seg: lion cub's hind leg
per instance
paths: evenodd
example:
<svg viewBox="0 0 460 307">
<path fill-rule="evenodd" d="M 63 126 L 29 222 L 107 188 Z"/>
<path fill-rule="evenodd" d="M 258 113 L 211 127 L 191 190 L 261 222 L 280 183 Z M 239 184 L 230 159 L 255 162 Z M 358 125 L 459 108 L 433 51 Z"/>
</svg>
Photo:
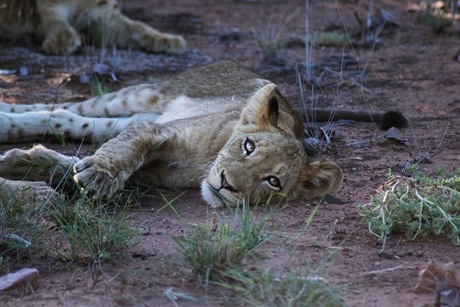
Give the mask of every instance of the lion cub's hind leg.
<svg viewBox="0 0 460 307">
<path fill-rule="evenodd" d="M 39 103 L 29 104 L 11 104 L 0 101 L 0 112 L 18 114 L 20 113 L 65 110 L 74 114 L 86 117 L 121 118 L 143 113 L 148 113 L 153 120 L 161 115 L 166 109 L 168 103 L 173 97 L 161 93 L 158 84 L 141 84 L 139 85 L 131 86 L 80 102 L 67 102 L 48 104 Z"/>
</svg>

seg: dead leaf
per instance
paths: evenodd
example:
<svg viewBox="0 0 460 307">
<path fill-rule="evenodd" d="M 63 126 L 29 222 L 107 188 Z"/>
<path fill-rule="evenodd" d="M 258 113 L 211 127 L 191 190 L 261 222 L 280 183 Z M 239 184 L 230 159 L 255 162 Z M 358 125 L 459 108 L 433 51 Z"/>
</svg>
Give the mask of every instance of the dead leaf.
<svg viewBox="0 0 460 307">
<path fill-rule="evenodd" d="M 388 26 L 400 27 L 398 26 L 400 26 L 395 17 L 393 13 L 387 10 L 379 8 L 377 12 L 377 18 L 384 24 Z"/>
<path fill-rule="evenodd" d="M 398 143 L 404 144 L 408 140 L 401 136 L 400 130 L 394 127 L 391 127 L 391 128 L 387 130 L 385 134 L 384 133 L 385 138 L 391 141 L 394 141 Z"/>
</svg>

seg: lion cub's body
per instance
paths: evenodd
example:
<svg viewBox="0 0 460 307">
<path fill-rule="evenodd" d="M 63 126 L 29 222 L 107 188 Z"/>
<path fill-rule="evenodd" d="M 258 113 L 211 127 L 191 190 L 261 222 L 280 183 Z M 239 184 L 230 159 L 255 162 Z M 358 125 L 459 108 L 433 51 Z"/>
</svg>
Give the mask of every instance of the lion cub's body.
<svg viewBox="0 0 460 307">
<path fill-rule="evenodd" d="M 7 39 L 15 39 L 32 34 L 42 40 L 44 52 L 51 54 L 71 54 L 82 44 L 82 33 L 89 37 L 93 43 L 107 47 L 111 47 L 140 49 L 150 52 L 156 52 L 179 53 L 184 51 L 186 47 L 185 40 L 180 36 L 162 33 L 141 22 L 132 20 L 122 14 L 118 1 L 114 0 L 0 0 L 0 38 Z"/>
<path fill-rule="evenodd" d="M 98 197 L 114 195 L 128 181 L 132 184 L 173 188 L 201 186 L 203 196 L 206 202 L 215 207 L 225 203 L 236 204 L 243 202 L 265 202 L 274 194 L 295 198 L 312 198 L 338 190 L 342 180 L 342 173 L 336 164 L 326 161 L 310 162 L 300 140 L 301 132 L 301 123 L 282 96 L 278 93 L 274 84 L 232 62 L 222 62 L 211 66 L 190 70 L 160 85 L 139 85 L 80 103 L 67 103 L 55 105 L 18 105 L 0 104 L 0 132 L 0 142 L 7 142 L 39 139 L 44 135 L 63 134 L 70 138 L 97 141 L 109 140 L 93 155 L 80 160 L 62 155 L 39 146 L 27 151 L 13 150 L 0 157 L 0 176 L 13 180 L 47 180 L 48 173 L 29 171 L 30 177 L 25 177 L 24 161 L 49 160 L 53 167 L 58 167 L 59 173 L 73 165 L 76 180 Z M 5 186 L 15 186 L 10 180 L 5 180 Z"/>
</svg>

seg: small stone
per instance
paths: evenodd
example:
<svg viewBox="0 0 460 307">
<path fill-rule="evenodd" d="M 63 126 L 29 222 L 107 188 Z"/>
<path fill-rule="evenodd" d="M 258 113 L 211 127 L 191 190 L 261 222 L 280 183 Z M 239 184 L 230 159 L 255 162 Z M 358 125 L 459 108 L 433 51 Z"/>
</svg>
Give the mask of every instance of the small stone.
<svg viewBox="0 0 460 307">
<path fill-rule="evenodd" d="M 80 83 L 83 84 L 89 84 L 90 82 L 90 77 L 88 75 L 84 74 L 82 75 L 80 75 L 79 80 Z"/>
<path fill-rule="evenodd" d="M 22 76 L 27 76 L 28 74 L 28 68 L 26 67 L 23 67 L 19 68 L 19 75 Z"/>
<path fill-rule="evenodd" d="M 386 259 L 395 259 L 396 257 L 395 253 L 391 251 L 379 251 L 378 256 L 379 254 L 379 257 Z"/>
<path fill-rule="evenodd" d="M 39 274 L 37 269 L 31 268 L 25 268 L 16 272 L 8 274 L 4 276 L 0 277 L 0 291 L 8 290 L 9 289 L 20 286 L 28 282 L 32 282 L 33 281 L 37 278 Z"/>
</svg>

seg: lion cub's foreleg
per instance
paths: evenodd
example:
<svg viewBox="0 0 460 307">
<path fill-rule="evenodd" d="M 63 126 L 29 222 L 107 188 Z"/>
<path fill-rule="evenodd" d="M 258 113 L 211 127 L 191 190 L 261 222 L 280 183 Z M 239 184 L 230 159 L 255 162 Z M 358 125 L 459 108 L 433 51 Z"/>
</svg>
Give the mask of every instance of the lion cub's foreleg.
<svg viewBox="0 0 460 307">
<path fill-rule="evenodd" d="M 54 199 L 58 194 L 55 189 L 51 187 L 44 182 L 38 181 L 10 180 L 0 177 L 0 203 L 4 205 L 11 203 L 14 203 L 22 205 L 37 204 L 49 200 Z"/>
<path fill-rule="evenodd" d="M 28 150 L 13 149 L 0 156 L 0 199 L 6 201 L 14 201 L 22 203 L 20 204 L 34 203 L 55 197 L 57 194 L 54 188 L 56 188 L 64 186 L 71 171 L 73 165 L 79 158 L 66 156 L 38 145 Z"/>
<path fill-rule="evenodd" d="M 107 196 L 109 197 L 122 188 L 127 180 L 140 168 L 153 160 L 161 158 L 162 152 L 172 150 L 169 148 L 174 141 L 174 133 L 171 129 L 158 124 L 143 122 L 136 122 L 130 126 L 116 137 L 103 144 L 96 153 L 77 162 L 74 167 L 75 174 L 74 179 L 83 187 L 87 190 L 91 191 L 96 198 Z"/>
<path fill-rule="evenodd" d="M 40 181 L 48 182 L 51 186 L 58 186 L 67 175 L 71 173 L 73 164 L 79 160 L 77 157 L 66 156 L 53 150 L 48 149 L 41 145 L 37 145 L 27 150 L 12 149 L 0 156 L 0 176 L 8 179 L 15 180 Z"/>
</svg>

